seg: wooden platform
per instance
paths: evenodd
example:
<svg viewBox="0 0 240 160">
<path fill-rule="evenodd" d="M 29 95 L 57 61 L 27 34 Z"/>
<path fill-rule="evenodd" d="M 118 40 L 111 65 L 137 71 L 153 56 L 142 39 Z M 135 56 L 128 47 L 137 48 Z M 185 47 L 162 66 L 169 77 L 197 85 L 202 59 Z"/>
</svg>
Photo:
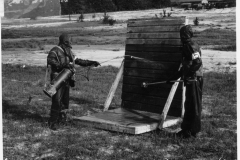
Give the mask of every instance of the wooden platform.
<svg viewBox="0 0 240 160">
<path fill-rule="evenodd" d="M 97 128 L 108 130 L 125 133 L 134 134 L 139 134 L 155 130 L 158 127 L 159 123 L 160 114 L 153 113 L 144 111 L 135 110 L 119 108 L 118 109 L 110 110 L 100 113 L 94 114 L 89 116 L 77 117 L 71 117 L 75 120 L 78 121 L 82 124 L 88 125 Z M 178 123 L 182 121 L 181 117 L 177 117 L 167 116 L 167 117 L 163 125 L 163 128 L 169 127 Z"/>
</svg>

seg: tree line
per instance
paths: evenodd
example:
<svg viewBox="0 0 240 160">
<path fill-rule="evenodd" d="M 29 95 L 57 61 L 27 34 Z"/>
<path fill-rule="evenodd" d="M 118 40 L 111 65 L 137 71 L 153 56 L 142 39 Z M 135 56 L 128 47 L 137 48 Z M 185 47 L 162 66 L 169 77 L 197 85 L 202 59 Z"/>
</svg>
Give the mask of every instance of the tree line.
<svg viewBox="0 0 240 160">
<path fill-rule="evenodd" d="M 71 14 L 90 13 L 101 12 L 123 11 L 138 10 L 149 9 L 160 8 L 170 6 L 171 2 L 170 0 L 60 0 L 61 8 L 61 13 L 62 15 Z"/>
</svg>

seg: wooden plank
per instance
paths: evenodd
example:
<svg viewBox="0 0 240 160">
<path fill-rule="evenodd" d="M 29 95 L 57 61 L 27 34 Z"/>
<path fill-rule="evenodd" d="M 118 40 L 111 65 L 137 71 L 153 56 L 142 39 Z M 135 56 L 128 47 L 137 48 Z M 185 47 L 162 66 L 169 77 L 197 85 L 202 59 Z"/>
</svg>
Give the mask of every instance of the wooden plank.
<svg viewBox="0 0 240 160">
<path fill-rule="evenodd" d="M 182 83 L 182 102 L 181 109 L 182 107 L 181 117 L 183 118 L 184 117 L 185 109 L 185 99 L 186 99 L 185 95 L 186 91 L 186 86 L 185 88 L 184 83 Z"/>
<path fill-rule="evenodd" d="M 119 108 L 118 109 L 110 110 L 105 112 L 94 114 L 93 115 L 80 117 L 72 116 L 73 120 L 74 120 L 88 126 L 92 126 L 98 128 L 109 130 L 126 133 L 135 134 L 139 134 L 151 131 L 156 129 L 158 120 L 159 114 L 142 111 Z M 167 128 L 169 125 L 173 125 L 181 121 L 181 119 L 174 117 L 168 116 L 165 125 Z"/>
<path fill-rule="evenodd" d="M 160 117 L 159 124 L 159 128 L 162 129 L 163 127 L 163 125 L 167 116 L 170 106 L 172 106 L 173 100 L 173 98 L 177 89 L 179 82 L 175 82 L 172 87 L 169 95 L 163 109 L 162 113 Z M 177 79 L 180 80 L 180 79 L 181 78 Z"/>
<path fill-rule="evenodd" d="M 145 33 L 160 32 L 178 32 L 179 34 L 179 31 L 182 26 L 181 25 L 178 25 L 174 26 L 152 26 L 136 27 L 130 27 L 130 25 L 127 29 L 127 33 Z"/>
<path fill-rule="evenodd" d="M 115 80 L 111 87 L 108 95 L 106 100 L 104 104 L 104 111 L 108 110 L 109 107 L 111 103 L 113 98 L 118 85 L 120 80 L 123 73 L 124 60 L 123 60 L 120 67 Z"/>
<path fill-rule="evenodd" d="M 150 61 L 146 60 L 148 59 L 140 60 L 136 60 L 133 59 L 129 60 L 125 60 L 124 64 L 126 68 L 130 68 L 147 69 L 163 70 L 168 71 L 175 71 L 179 68 L 180 64 L 179 62 L 166 62 Z"/>
<path fill-rule="evenodd" d="M 144 88 L 140 86 L 123 84 L 122 88 L 122 92 L 127 93 L 133 93 L 142 95 L 147 96 L 153 96 L 158 97 L 167 98 L 171 88 L 171 85 L 165 85 L 169 88 L 163 87 L 165 88 L 161 88 L 157 86 L 151 87 L 149 86 L 148 88 Z M 174 99 L 181 100 L 182 96 L 182 90 L 180 89 L 182 87 L 179 87 L 179 89 L 176 91 Z"/>
<path fill-rule="evenodd" d="M 166 45 L 156 44 L 126 44 L 125 50 L 127 51 L 140 52 L 156 52 L 173 53 L 181 53 L 182 46 L 181 45 L 177 46 Z"/>
<path fill-rule="evenodd" d="M 181 40 L 179 39 L 127 39 L 126 42 L 126 44 L 156 44 L 167 45 L 171 45 L 180 46 L 181 44 Z"/>
<path fill-rule="evenodd" d="M 130 85 L 141 86 L 142 82 L 149 82 L 147 83 L 160 82 L 161 80 L 162 79 L 152 78 L 138 77 L 124 76 L 123 79 L 123 84 Z M 161 89 L 169 89 L 169 91 L 172 85 L 168 84 L 160 84 L 153 86 L 149 86 L 149 88 L 154 89 L 152 88 Z M 178 88 L 181 89 L 181 87 Z"/>
<path fill-rule="evenodd" d="M 180 52 L 170 53 L 154 52 L 139 52 L 127 51 L 126 50 L 125 55 L 128 55 L 138 57 L 144 58 L 151 61 L 155 61 L 170 62 L 168 61 L 175 62 L 179 62 L 179 63 L 181 62 L 182 54 Z M 132 59 L 129 57 L 124 58 L 127 60 Z"/>
<path fill-rule="evenodd" d="M 128 101 L 140 103 L 145 104 L 156 105 L 162 108 L 163 108 L 165 103 L 166 103 L 167 98 L 158 97 L 142 95 L 138 94 L 130 93 L 123 92 L 122 95 L 122 100 L 124 101 Z M 173 108 L 181 106 L 181 100 L 177 100 L 177 99 L 173 101 L 171 107 Z"/>
<path fill-rule="evenodd" d="M 157 17 L 149 18 L 139 18 L 135 19 L 137 18 L 129 19 L 128 18 L 128 22 L 135 21 L 151 20 L 155 21 L 156 20 L 180 20 L 184 21 L 188 18 L 185 16 L 181 16 L 179 17 L 169 17 L 155 18 Z"/>
<path fill-rule="evenodd" d="M 177 32 L 170 32 L 154 33 L 127 33 L 127 34 L 126 38 L 135 39 L 180 39 L 180 36 L 179 31 Z"/>
<path fill-rule="evenodd" d="M 142 111 L 150 112 L 155 113 L 159 113 L 160 115 L 161 111 L 162 113 L 163 107 L 161 107 L 154 105 L 146 104 L 135 102 L 123 100 L 121 105 L 123 109 L 124 108 L 131 109 Z M 168 115 L 171 116 L 180 117 L 181 115 L 181 104 L 180 102 L 179 107 L 171 108 L 169 110 Z M 158 119 L 159 121 L 159 116 Z"/>
<path fill-rule="evenodd" d="M 141 26 L 164 26 L 179 25 L 177 26 L 185 24 L 185 20 L 181 19 L 145 19 L 147 20 L 135 21 L 130 21 L 132 20 L 128 21 L 127 27 L 128 25 L 128 27 Z"/>
<path fill-rule="evenodd" d="M 147 78 L 152 78 L 159 79 L 161 81 L 167 80 L 169 78 L 176 72 L 173 71 L 165 71 L 161 70 L 145 69 L 141 69 L 133 68 L 135 69 L 129 68 L 124 68 L 124 76 L 142 77 Z"/>
</svg>

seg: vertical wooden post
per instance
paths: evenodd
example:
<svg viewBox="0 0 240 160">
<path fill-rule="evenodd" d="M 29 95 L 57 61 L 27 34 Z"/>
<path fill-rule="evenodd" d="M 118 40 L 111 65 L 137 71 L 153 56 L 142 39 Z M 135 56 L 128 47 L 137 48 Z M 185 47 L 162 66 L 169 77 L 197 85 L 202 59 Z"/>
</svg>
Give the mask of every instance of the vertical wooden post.
<svg viewBox="0 0 240 160">
<path fill-rule="evenodd" d="M 172 87 L 170 93 L 166 102 L 159 121 L 159 127 L 157 128 L 161 129 L 163 128 L 163 124 L 165 120 L 169 109 L 174 96 L 179 83 L 180 82 L 175 82 Z M 180 80 L 180 79 L 181 78 L 177 79 Z"/>
<path fill-rule="evenodd" d="M 186 86 L 185 88 L 184 83 L 182 83 L 182 104 L 181 109 L 182 107 L 181 118 L 185 117 L 184 116 L 185 110 L 185 98 Z"/>
<path fill-rule="evenodd" d="M 111 103 L 115 93 L 120 80 L 123 73 L 123 70 L 124 66 L 123 68 L 124 63 L 124 59 L 121 64 L 120 68 L 118 72 L 115 80 L 113 84 L 112 85 L 106 100 L 105 102 L 103 111 L 107 111 Z"/>
</svg>

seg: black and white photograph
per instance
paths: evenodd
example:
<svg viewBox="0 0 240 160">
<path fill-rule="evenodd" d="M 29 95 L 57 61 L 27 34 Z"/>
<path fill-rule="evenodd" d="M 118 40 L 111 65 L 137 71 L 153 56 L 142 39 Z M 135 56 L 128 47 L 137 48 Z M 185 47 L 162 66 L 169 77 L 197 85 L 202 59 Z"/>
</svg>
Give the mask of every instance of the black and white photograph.
<svg viewBox="0 0 240 160">
<path fill-rule="evenodd" d="M 0 159 L 7 160 L 188 160 L 237 160 L 237 48 L 237 13 L 239 8 L 236 0 L 0 0 L 1 44 L 1 90 L 2 110 L 0 116 L 2 126 L 0 135 L 1 143 Z"/>
</svg>

